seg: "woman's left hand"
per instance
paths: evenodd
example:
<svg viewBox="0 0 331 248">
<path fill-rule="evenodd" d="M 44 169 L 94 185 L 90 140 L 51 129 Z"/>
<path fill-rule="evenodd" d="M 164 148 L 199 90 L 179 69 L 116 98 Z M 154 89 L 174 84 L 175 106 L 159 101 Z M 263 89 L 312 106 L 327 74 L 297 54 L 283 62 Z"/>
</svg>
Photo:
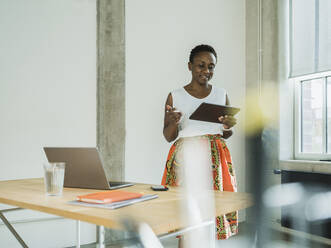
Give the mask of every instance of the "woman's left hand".
<svg viewBox="0 0 331 248">
<path fill-rule="evenodd" d="M 236 125 L 237 120 L 233 116 L 227 115 L 223 116 L 221 116 L 218 118 L 220 122 L 221 123 L 222 123 L 224 128 L 226 129 L 230 129 L 231 128 L 235 125 Z"/>
</svg>

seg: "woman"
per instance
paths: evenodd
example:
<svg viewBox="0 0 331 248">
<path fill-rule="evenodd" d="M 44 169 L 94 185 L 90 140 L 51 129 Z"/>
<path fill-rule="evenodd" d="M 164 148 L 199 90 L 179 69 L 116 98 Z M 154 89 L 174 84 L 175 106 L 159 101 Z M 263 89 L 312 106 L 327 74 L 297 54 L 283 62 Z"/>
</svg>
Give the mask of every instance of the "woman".
<svg viewBox="0 0 331 248">
<path fill-rule="evenodd" d="M 230 137 L 233 133 L 231 129 L 236 123 L 236 119 L 231 116 L 219 116 L 220 124 L 214 123 L 190 120 L 189 117 L 200 104 L 204 102 L 221 105 L 230 105 L 228 96 L 225 90 L 221 88 L 217 88 L 209 83 L 213 75 L 217 60 L 217 55 L 214 49 L 208 45 L 199 45 L 192 49 L 189 60 L 188 67 L 192 74 L 191 82 L 182 88 L 172 91 L 168 96 L 166 101 L 163 133 L 165 138 L 169 142 L 175 141 L 171 147 L 168 155 L 165 169 L 162 180 L 162 185 L 177 186 L 182 182 L 179 176 L 178 169 L 180 165 L 176 156 L 184 140 L 188 137 L 207 140 L 210 145 L 210 153 L 212 164 L 213 184 L 215 190 L 236 192 L 237 191 L 234 171 L 229 151 L 224 140 Z M 217 239 L 226 239 L 238 232 L 238 227 L 237 212 L 233 212 L 228 214 L 216 217 L 216 235 Z"/>
</svg>

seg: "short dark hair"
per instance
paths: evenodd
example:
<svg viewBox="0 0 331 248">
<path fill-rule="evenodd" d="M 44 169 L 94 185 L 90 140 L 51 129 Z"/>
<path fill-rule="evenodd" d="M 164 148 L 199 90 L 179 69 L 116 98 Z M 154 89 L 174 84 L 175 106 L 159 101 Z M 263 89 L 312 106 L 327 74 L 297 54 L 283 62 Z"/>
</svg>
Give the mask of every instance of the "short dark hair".
<svg viewBox="0 0 331 248">
<path fill-rule="evenodd" d="M 199 45 L 193 48 L 190 53 L 189 62 L 193 63 L 194 57 L 199 53 L 204 52 L 208 52 L 212 53 L 215 57 L 217 61 L 217 56 L 216 52 L 213 47 L 212 47 L 208 45 L 202 44 L 200 45 Z"/>
</svg>

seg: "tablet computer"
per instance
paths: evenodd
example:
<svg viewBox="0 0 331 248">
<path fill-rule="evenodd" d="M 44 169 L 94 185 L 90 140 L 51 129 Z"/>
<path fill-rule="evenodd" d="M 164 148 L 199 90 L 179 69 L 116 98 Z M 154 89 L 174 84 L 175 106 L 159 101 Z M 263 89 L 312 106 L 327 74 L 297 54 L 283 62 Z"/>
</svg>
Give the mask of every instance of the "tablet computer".
<svg viewBox="0 0 331 248">
<path fill-rule="evenodd" d="M 209 122 L 220 123 L 218 119 L 220 116 L 231 115 L 233 116 L 237 114 L 240 110 L 240 108 L 233 107 L 224 105 L 220 105 L 205 103 L 201 103 L 199 107 L 195 110 L 189 118 L 189 119 L 203 121 Z"/>
</svg>

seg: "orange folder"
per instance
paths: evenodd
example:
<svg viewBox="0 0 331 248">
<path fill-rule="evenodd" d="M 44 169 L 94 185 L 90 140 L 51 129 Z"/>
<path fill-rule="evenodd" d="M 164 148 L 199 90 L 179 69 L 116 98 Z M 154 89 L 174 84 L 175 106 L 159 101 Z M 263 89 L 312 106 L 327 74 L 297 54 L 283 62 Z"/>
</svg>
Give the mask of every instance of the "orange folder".
<svg viewBox="0 0 331 248">
<path fill-rule="evenodd" d="M 116 190 L 114 191 L 106 191 L 94 193 L 83 195 L 77 196 L 77 200 L 80 201 L 91 203 L 96 203 L 101 204 L 117 202 L 132 199 L 139 198 L 143 196 L 143 194 L 130 192 L 120 190 Z"/>
</svg>

